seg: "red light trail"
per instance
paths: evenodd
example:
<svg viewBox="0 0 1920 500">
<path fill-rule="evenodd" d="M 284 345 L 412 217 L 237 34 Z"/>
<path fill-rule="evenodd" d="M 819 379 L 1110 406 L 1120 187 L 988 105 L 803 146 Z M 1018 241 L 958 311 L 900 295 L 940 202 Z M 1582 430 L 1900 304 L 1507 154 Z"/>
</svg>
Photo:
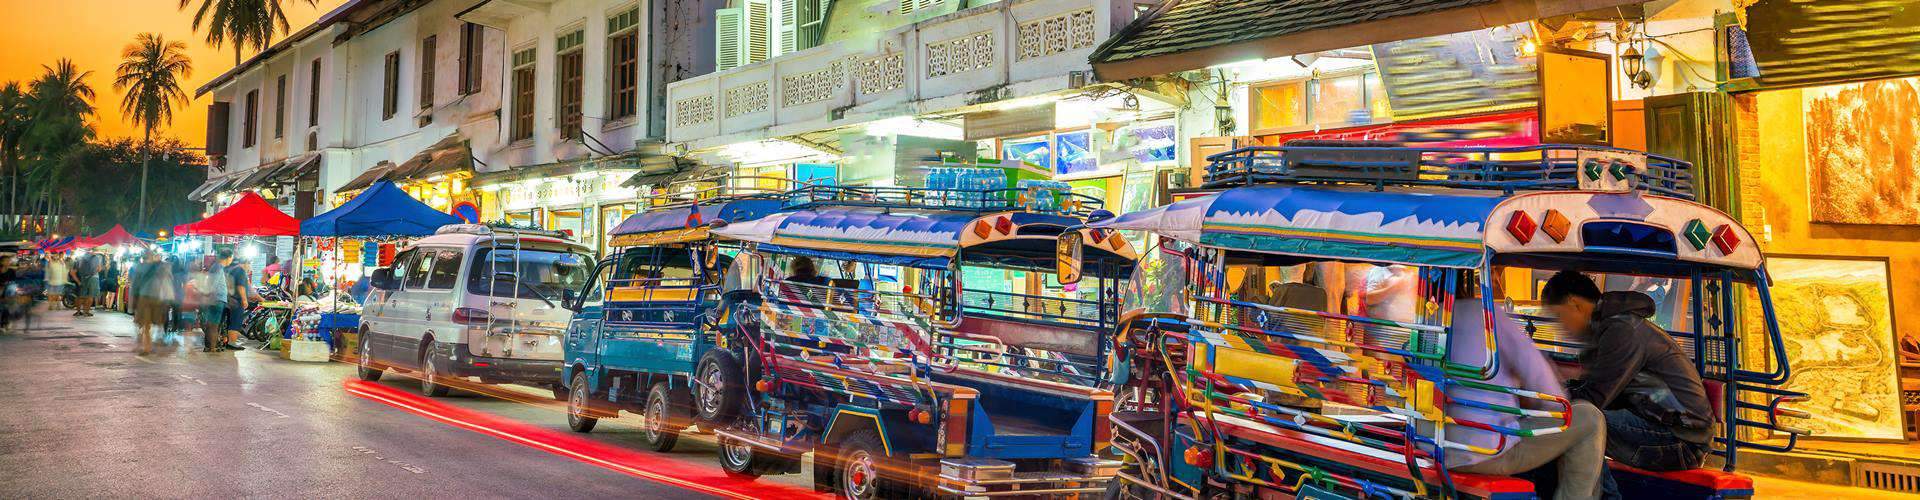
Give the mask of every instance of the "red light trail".
<svg viewBox="0 0 1920 500">
<path fill-rule="evenodd" d="M 354 395 L 469 430 L 651 481 L 727 498 L 750 499 L 802 498 L 815 499 L 828 497 L 809 489 L 780 484 L 755 482 L 728 476 L 715 464 L 694 464 L 658 455 L 623 448 L 477 411 L 456 407 L 397 390 L 384 385 L 357 380 L 349 380 L 344 383 L 346 391 Z"/>
</svg>

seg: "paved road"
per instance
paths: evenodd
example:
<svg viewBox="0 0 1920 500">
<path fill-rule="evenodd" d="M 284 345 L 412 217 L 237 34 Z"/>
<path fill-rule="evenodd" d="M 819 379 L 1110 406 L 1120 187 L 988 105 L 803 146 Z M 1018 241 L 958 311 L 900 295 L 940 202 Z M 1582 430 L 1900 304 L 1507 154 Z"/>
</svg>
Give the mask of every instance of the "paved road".
<svg viewBox="0 0 1920 500">
<path fill-rule="evenodd" d="M 638 452 L 642 447 L 634 418 L 606 420 L 584 440 L 605 447 L 587 453 L 619 462 L 643 472 L 625 473 L 353 395 L 342 384 L 353 376 L 350 366 L 337 363 L 294 363 L 257 351 L 217 354 L 167 348 L 146 359 L 132 355 L 131 323 L 125 315 L 105 313 L 89 320 L 43 314 L 33 330 L 0 333 L 0 440 L 0 498 L 455 498 L 600 497 L 696 499 L 709 495 L 638 477 L 655 471 L 702 485 L 723 484 L 708 437 L 688 435 L 670 455 Z M 565 431 L 563 407 L 542 390 L 506 385 L 488 395 L 460 393 L 433 402 L 514 422 L 554 443 L 580 437 Z M 1762 478 L 1757 480 L 1758 498 L 1914 498 L 1888 492 Z M 765 497 L 805 490 L 804 475 L 761 479 L 776 489 L 747 493 L 749 497 Z M 391 373 L 380 386 L 411 393 L 416 383 Z"/>
<path fill-rule="evenodd" d="M 435 420 L 349 394 L 342 385 L 352 372 L 344 363 L 293 363 L 259 351 L 218 354 L 167 348 L 146 359 L 132 355 L 131 323 L 124 314 L 104 313 L 85 319 L 43 314 L 32 330 L 0 333 L 0 424 L 0 495 L 9 498 L 224 498 L 249 497 L 356 498 L 468 498 L 585 497 L 698 498 L 704 495 L 589 464 Z M 565 429 L 561 407 L 527 389 L 518 402 L 467 394 L 444 399 L 456 406 L 509 417 L 550 429 Z M 607 421 L 590 439 L 638 450 L 639 437 L 628 421 Z M 718 473 L 711 447 L 695 441 L 667 457 Z M 413 381 L 391 375 L 383 384 L 413 392 Z M 798 476 L 781 479 L 798 485 Z"/>
</svg>

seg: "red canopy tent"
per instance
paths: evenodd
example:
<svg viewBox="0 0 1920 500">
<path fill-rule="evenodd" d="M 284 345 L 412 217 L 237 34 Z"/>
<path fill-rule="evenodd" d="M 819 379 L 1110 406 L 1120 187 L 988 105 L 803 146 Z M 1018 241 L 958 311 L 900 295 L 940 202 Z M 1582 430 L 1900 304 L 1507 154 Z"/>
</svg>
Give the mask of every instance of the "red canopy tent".
<svg viewBox="0 0 1920 500">
<path fill-rule="evenodd" d="M 106 245 L 136 245 L 144 242 L 126 231 L 122 225 L 117 224 L 108 231 L 98 236 L 78 238 L 70 244 L 68 248 L 88 248 Z"/>
<path fill-rule="evenodd" d="M 144 242 L 126 230 L 122 225 L 117 224 L 109 230 L 100 235 L 88 239 L 93 243 L 103 245 L 136 245 Z"/>
<path fill-rule="evenodd" d="M 201 221 L 175 226 L 174 232 L 179 235 L 240 236 L 298 236 L 299 220 L 280 211 L 255 193 L 247 192 L 234 204 Z"/>
</svg>

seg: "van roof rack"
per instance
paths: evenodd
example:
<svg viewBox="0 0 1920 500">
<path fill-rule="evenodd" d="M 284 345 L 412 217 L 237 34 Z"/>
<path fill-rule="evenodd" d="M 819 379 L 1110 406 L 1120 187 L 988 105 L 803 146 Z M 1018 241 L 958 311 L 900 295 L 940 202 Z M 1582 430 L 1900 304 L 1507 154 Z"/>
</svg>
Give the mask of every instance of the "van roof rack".
<svg viewBox="0 0 1920 500">
<path fill-rule="evenodd" d="M 551 237 L 563 240 L 569 238 L 562 232 L 531 227 L 518 226 L 498 222 L 483 224 L 453 224 L 442 226 L 435 231 L 436 235 L 448 234 L 491 235 L 514 235 Z"/>
<path fill-rule="evenodd" d="M 862 207 L 973 212 L 1027 211 L 1078 216 L 1085 216 L 1104 208 L 1103 201 L 1095 197 L 1072 192 L 1068 184 L 1050 181 L 1023 181 L 1023 187 L 978 190 L 888 186 L 809 185 L 786 193 L 787 208 L 796 209 L 826 207 Z"/>
<path fill-rule="evenodd" d="M 1208 156 L 1204 188 L 1214 189 L 1266 183 L 1370 185 L 1380 190 L 1388 186 L 1413 186 L 1504 191 L 1508 195 L 1521 191 L 1570 190 L 1639 191 L 1690 200 L 1695 199 L 1690 164 L 1681 160 L 1637 151 L 1601 146 L 1551 144 L 1505 147 L 1426 147 L 1374 141 L 1293 141 L 1281 146 L 1258 146 L 1244 147 Z"/>
</svg>

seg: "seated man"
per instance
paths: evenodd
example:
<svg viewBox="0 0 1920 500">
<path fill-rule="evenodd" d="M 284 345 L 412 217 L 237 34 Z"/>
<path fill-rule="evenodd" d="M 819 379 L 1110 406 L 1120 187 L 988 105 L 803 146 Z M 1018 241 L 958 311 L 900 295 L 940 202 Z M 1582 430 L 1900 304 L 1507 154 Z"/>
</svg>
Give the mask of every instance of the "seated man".
<svg viewBox="0 0 1920 500">
<path fill-rule="evenodd" d="M 814 262 L 810 257 L 798 256 L 792 259 L 788 265 L 788 276 L 785 281 L 825 287 L 830 281 L 819 275 Z"/>
<path fill-rule="evenodd" d="M 1574 400 L 1571 405 L 1568 426 L 1564 431 L 1519 439 L 1458 425 L 1451 427 L 1447 439 L 1486 448 L 1504 445 L 1500 452 L 1490 456 L 1455 450 L 1446 453 L 1447 465 L 1455 471 L 1494 475 L 1516 475 L 1549 466 L 1557 478 L 1553 498 L 1561 500 L 1602 498 L 1607 482 L 1604 461 L 1607 433 L 1600 408 L 1586 401 Z M 1463 284 L 1456 298 L 1452 318 L 1453 335 L 1448 338 L 1450 360 L 1471 366 L 1485 365 L 1488 361 L 1487 336 L 1492 335 L 1499 368 L 1488 382 L 1501 386 L 1525 389 L 1549 396 L 1567 396 L 1550 361 L 1535 345 L 1524 327 L 1514 320 L 1507 309 L 1496 302 L 1493 321 L 1485 321 L 1486 310 L 1474 285 Z M 1558 411 L 1561 407 L 1533 399 L 1463 387 L 1446 389 L 1451 401 L 1448 413 L 1458 418 L 1512 428 L 1544 429 L 1558 425 L 1558 418 L 1524 417 L 1461 403 L 1464 399 L 1503 406 Z"/>
<path fill-rule="evenodd" d="M 1603 294 L 1592 279 L 1577 272 L 1563 271 L 1550 278 L 1543 290 L 1543 300 L 1568 332 L 1573 332 L 1587 344 L 1578 357 L 1585 371 L 1581 379 L 1569 382 L 1569 392 L 1572 399 L 1588 401 L 1606 411 L 1606 455 L 1624 464 L 1651 471 L 1672 471 L 1699 468 L 1708 449 L 1714 417 L 1702 380 L 1689 357 L 1672 337 L 1650 321 L 1656 306 L 1650 297 L 1640 292 L 1612 292 Z"/>
</svg>

